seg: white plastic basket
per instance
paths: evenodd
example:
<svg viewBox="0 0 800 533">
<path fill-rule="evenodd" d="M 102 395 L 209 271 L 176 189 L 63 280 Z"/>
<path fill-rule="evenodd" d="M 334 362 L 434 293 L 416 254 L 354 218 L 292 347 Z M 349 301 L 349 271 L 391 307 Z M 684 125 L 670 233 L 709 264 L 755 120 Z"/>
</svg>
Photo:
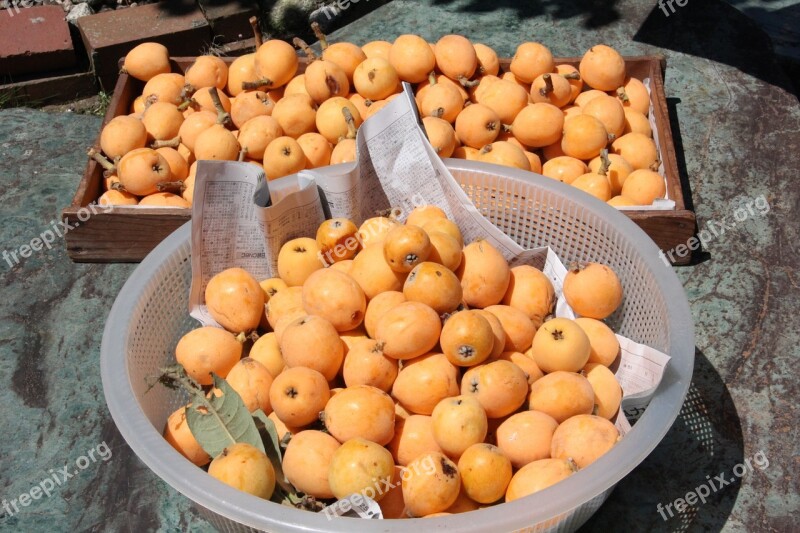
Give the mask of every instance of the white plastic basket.
<svg viewBox="0 0 800 533">
<path fill-rule="evenodd" d="M 323 514 L 298 510 L 253 497 L 220 483 L 179 455 L 161 436 L 167 416 L 182 403 L 178 395 L 158 386 L 146 394 L 145 376 L 156 375 L 159 367 L 174 360 L 174 347 L 181 336 L 198 325 L 186 313 L 190 283 L 190 223 L 178 229 L 149 254 L 125 284 L 112 309 L 104 331 L 101 354 L 101 373 L 107 405 L 123 437 L 142 461 L 171 486 L 195 502 L 205 516 L 221 531 L 363 532 L 438 531 L 480 532 L 513 531 L 574 531 L 590 517 L 606 499 L 617 482 L 639 464 L 663 438 L 679 412 L 691 379 L 694 355 L 693 323 L 683 289 L 673 271 L 659 258 L 659 250 L 649 237 L 623 214 L 573 187 L 527 172 L 472 161 L 445 160 L 448 167 L 482 213 L 524 247 L 550 245 L 563 261 L 590 260 L 610 265 L 619 275 L 625 291 L 623 306 L 608 320 L 616 332 L 667 353 L 672 357 L 654 398 L 631 432 L 609 452 L 586 469 L 548 489 L 516 501 L 473 512 L 434 519 L 414 520 L 370 520 L 343 518 L 328 520 Z"/>
</svg>

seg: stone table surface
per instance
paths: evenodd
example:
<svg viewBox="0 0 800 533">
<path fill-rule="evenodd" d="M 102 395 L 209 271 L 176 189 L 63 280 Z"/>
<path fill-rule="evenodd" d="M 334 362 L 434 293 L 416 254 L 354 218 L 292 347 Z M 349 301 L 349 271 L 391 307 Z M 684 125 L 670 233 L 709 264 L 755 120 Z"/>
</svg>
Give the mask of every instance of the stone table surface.
<svg viewBox="0 0 800 533">
<path fill-rule="evenodd" d="M 701 228 L 710 236 L 693 265 L 675 269 L 685 287 L 696 326 L 696 362 L 693 382 L 680 417 L 654 452 L 617 487 L 600 511 L 584 526 L 583 531 L 797 531 L 800 527 L 797 379 L 798 341 L 798 219 L 800 215 L 797 156 L 800 151 L 800 107 L 787 79 L 774 62 L 769 41 L 747 17 L 723 2 L 692 0 L 667 16 L 650 1 L 562 1 L 394 0 L 333 35 L 332 40 L 391 40 L 401 33 L 417 33 L 430 40 L 455 31 L 492 46 L 503 56 L 511 56 L 514 43 L 533 39 L 549 45 L 557 56 L 578 55 L 597 42 L 609 43 L 626 55 L 662 53 L 668 58 L 666 86 L 681 166 Z M 55 475 L 61 483 L 17 511 L 0 508 L 0 531 L 73 531 L 212 530 L 186 500 L 142 465 L 121 438 L 105 406 L 98 364 L 103 324 L 116 295 L 136 265 L 72 264 L 60 240 L 16 264 L 7 253 L 0 261 L 2 295 L 0 305 L 0 499 L 9 501 Z M 0 112 L 0 246 L 9 254 L 57 224 L 60 210 L 69 203 L 85 164 L 85 149 L 92 141 L 101 121 L 96 117 L 13 109 Z M 656 510 L 721 474 L 730 479 L 738 472 L 742 477 L 715 492 L 706 501 L 665 520 Z M 62 482 L 64 466 L 78 472 Z"/>
</svg>

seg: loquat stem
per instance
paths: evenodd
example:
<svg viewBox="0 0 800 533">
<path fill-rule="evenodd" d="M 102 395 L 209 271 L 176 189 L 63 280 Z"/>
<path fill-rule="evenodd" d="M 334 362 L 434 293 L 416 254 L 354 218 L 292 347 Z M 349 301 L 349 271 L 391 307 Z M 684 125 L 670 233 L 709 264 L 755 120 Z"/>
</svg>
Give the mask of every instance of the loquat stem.
<svg viewBox="0 0 800 533">
<path fill-rule="evenodd" d="M 203 407 L 213 409 L 203 393 L 202 387 L 192 378 L 186 374 L 185 369 L 179 365 L 172 365 L 174 366 L 163 367 L 159 369 L 159 375 L 154 378 L 150 377 L 147 378 L 148 384 L 147 393 L 157 384 L 161 384 L 172 390 L 177 390 L 181 388 L 190 394 L 197 393 L 199 402 Z"/>
<path fill-rule="evenodd" d="M 490 152 L 494 149 L 493 148 L 492 144 L 486 144 L 480 151 L 480 153 L 485 154 Z"/>
<path fill-rule="evenodd" d="M 105 171 L 110 173 L 116 171 L 116 166 L 104 156 L 98 152 L 94 148 L 90 148 L 87 152 L 88 156 L 99 164 Z"/>
<path fill-rule="evenodd" d="M 367 107 L 371 106 L 374 102 L 373 101 L 369 99 L 365 99 L 364 104 Z"/>
<path fill-rule="evenodd" d="M 431 86 L 436 85 L 437 81 L 435 71 L 432 70 L 428 75 L 428 79 L 429 83 Z"/>
<path fill-rule="evenodd" d="M 580 80 L 581 78 L 579 72 L 575 71 L 567 73 L 561 75 L 568 80 Z"/>
<path fill-rule="evenodd" d="M 345 138 L 350 139 L 355 139 L 357 134 L 357 130 L 354 119 L 351 112 L 347 107 L 343 107 L 342 110 L 348 129 L 348 133 Z"/>
<path fill-rule="evenodd" d="M 616 135 L 612 133 L 609 133 L 608 136 L 608 141 L 609 143 L 613 142 L 616 138 Z"/>
<path fill-rule="evenodd" d="M 146 111 L 150 106 L 158 101 L 158 96 L 155 94 L 149 94 L 144 100 L 144 111 Z"/>
<path fill-rule="evenodd" d="M 296 47 L 300 49 L 305 53 L 309 60 L 313 61 L 318 59 L 316 55 L 306 42 L 298 37 L 295 37 L 292 42 Z"/>
<path fill-rule="evenodd" d="M 459 76 L 458 79 L 459 83 L 465 88 L 471 88 L 476 86 L 481 82 L 478 80 L 470 80 L 464 76 Z"/>
<path fill-rule="evenodd" d="M 439 107 L 434 110 L 431 114 L 431 116 L 438 118 L 442 117 L 445 111 L 443 107 Z"/>
<path fill-rule="evenodd" d="M 609 153 L 607 148 L 603 148 L 600 155 L 602 163 L 598 171 L 598 174 L 606 177 L 611 164 L 611 162 L 608 156 Z"/>
<path fill-rule="evenodd" d="M 149 146 L 153 149 L 164 148 L 164 147 L 173 148 L 177 149 L 181 142 L 180 136 L 176 136 L 175 138 L 167 140 L 156 140 Z"/>
<path fill-rule="evenodd" d="M 110 190 L 115 190 L 121 192 L 126 192 L 126 191 L 125 187 L 120 183 L 122 182 L 113 182 L 109 187 Z"/>
<path fill-rule="evenodd" d="M 320 43 L 321 47 L 323 51 L 329 46 L 326 36 L 322 31 L 320 26 L 317 22 L 313 22 L 311 25 L 312 30 Z"/>
<path fill-rule="evenodd" d="M 157 183 L 156 187 L 159 192 L 168 192 L 176 194 L 179 194 L 185 190 L 185 185 L 183 181 L 177 181 L 163 182 Z"/>
<path fill-rule="evenodd" d="M 502 124 L 502 131 L 506 133 L 508 133 L 512 132 L 512 125 L 508 124 Z"/>
<path fill-rule="evenodd" d="M 264 78 L 257 80 L 253 81 L 249 81 L 242 82 L 242 90 L 257 90 L 263 87 L 269 88 L 273 85 L 273 81 L 268 78 Z"/>
<path fill-rule="evenodd" d="M 210 96 L 218 115 L 217 119 L 217 123 L 220 124 L 227 125 L 231 123 L 231 118 L 230 114 L 226 111 L 222 105 L 219 95 L 217 87 L 211 87 L 209 91 Z"/>
<path fill-rule="evenodd" d="M 615 90 L 619 99 L 623 102 L 629 102 L 629 98 L 625 91 L 624 87 L 620 87 Z"/>
<path fill-rule="evenodd" d="M 249 18 L 249 22 L 251 26 L 254 36 L 254 41 L 257 50 L 263 43 L 263 37 L 259 27 L 258 20 L 257 16 L 253 16 Z"/>
<path fill-rule="evenodd" d="M 237 161 L 239 162 L 243 162 L 248 152 L 247 146 L 243 146 L 240 151 L 238 155 Z"/>
<path fill-rule="evenodd" d="M 547 73 L 543 75 L 543 80 L 545 83 L 545 87 L 541 88 L 539 92 L 541 96 L 546 97 L 550 93 L 554 92 L 554 88 L 551 75 Z"/>
<path fill-rule="evenodd" d="M 186 99 L 177 107 L 179 111 L 183 111 L 190 107 L 195 108 L 197 107 L 197 101 L 190 97 Z"/>
<path fill-rule="evenodd" d="M 185 101 L 186 100 L 192 97 L 195 92 L 196 92 L 196 88 L 191 84 L 188 83 L 183 86 L 181 93 L 181 99 Z"/>
</svg>

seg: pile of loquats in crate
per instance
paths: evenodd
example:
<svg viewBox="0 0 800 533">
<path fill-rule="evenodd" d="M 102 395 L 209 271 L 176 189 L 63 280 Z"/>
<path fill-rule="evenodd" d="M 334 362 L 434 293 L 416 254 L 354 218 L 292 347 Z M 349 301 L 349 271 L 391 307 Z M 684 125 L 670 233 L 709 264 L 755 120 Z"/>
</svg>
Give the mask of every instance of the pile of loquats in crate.
<svg viewBox="0 0 800 533">
<path fill-rule="evenodd" d="M 393 42 L 373 41 L 361 47 L 347 42 L 328 43 L 320 33 L 321 57 L 302 41 L 269 40 L 259 45 L 256 52 L 229 61 L 210 55 L 197 57 L 184 73 L 173 72 L 168 50 L 158 43 L 142 43 L 126 54 L 123 72 L 145 83 L 142 92 L 131 104 L 130 114 L 115 117 L 101 130 L 100 149 L 88 152 L 106 171 L 100 205 L 139 205 L 185 207 L 191 206 L 197 160 L 238 160 L 260 165 L 271 180 L 303 170 L 356 160 L 356 129 L 402 92 L 402 82 L 412 83 L 426 134 L 439 156 L 471 159 L 529 170 L 569 184 L 615 206 L 645 206 L 666 195 L 665 179 L 658 174 L 659 156 L 649 119 L 650 93 L 641 80 L 627 76 L 624 58 L 610 46 L 596 45 L 587 51 L 577 67 L 556 63 L 548 47 L 534 42 L 522 43 L 504 73 L 495 50 L 459 35 L 446 35 L 433 45 L 417 35 L 402 35 Z M 300 61 L 295 46 L 302 49 L 308 60 Z"/>
</svg>

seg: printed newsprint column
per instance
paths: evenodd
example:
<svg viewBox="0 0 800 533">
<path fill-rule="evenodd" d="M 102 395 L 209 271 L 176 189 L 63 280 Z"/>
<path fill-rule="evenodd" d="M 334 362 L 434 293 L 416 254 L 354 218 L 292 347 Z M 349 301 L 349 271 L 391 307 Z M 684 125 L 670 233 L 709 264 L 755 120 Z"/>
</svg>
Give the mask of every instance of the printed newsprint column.
<svg viewBox="0 0 800 533">
<path fill-rule="evenodd" d="M 257 213 L 258 209 L 269 205 L 269 192 L 263 170 L 253 164 L 222 161 L 204 161 L 198 161 L 192 210 L 192 280 L 189 309 L 191 315 L 205 325 L 218 326 L 203 305 L 205 288 L 212 276 L 226 268 L 237 267 L 245 269 L 258 279 L 268 274 L 265 243 L 260 227 Z"/>
</svg>

